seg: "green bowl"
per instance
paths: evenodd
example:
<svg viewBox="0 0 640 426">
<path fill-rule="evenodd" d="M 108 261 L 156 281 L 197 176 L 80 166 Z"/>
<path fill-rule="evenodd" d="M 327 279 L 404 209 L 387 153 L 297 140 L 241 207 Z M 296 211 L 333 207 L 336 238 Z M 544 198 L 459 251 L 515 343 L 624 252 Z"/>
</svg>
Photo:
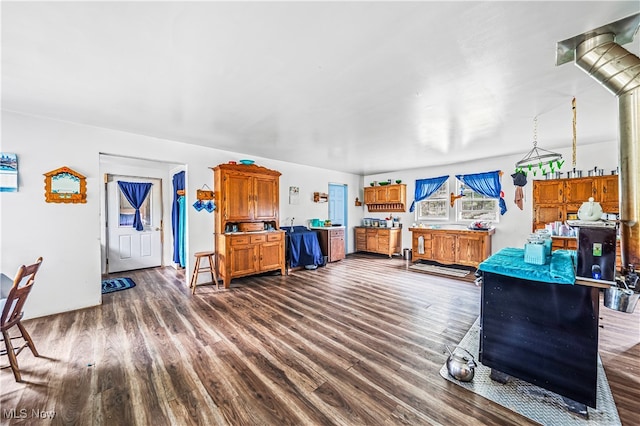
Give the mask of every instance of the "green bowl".
<svg viewBox="0 0 640 426">
<path fill-rule="evenodd" d="M 403 181 L 399 179 L 395 181 L 397 185 L 398 184 L 399 184 Z"/>
</svg>

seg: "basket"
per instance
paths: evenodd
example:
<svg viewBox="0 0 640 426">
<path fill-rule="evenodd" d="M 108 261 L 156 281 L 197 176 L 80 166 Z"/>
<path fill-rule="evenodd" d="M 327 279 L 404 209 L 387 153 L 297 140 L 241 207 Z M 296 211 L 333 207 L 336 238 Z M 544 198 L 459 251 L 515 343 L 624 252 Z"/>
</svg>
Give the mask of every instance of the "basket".
<svg viewBox="0 0 640 426">
<path fill-rule="evenodd" d="M 264 223 L 262 222 L 243 222 L 238 225 L 238 228 L 240 232 L 253 232 L 260 231 L 264 230 Z"/>
<path fill-rule="evenodd" d="M 538 244 L 526 243 L 524 251 L 524 260 L 526 263 L 538 265 L 545 265 L 547 257 L 546 254 L 546 249 L 544 244 Z"/>
</svg>

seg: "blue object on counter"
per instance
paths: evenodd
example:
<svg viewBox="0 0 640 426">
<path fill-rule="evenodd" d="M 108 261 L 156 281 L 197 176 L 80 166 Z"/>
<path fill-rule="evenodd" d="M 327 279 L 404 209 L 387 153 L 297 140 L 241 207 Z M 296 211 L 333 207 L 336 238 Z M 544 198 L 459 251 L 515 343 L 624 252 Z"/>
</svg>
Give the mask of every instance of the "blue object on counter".
<svg viewBox="0 0 640 426">
<path fill-rule="evenodd" d="M 537 265 L 525 262 L 524 257 L 524 249 L 514 248 L 504 248 L 499 251 L 485 260 L 479 265 L 478 270 L 485 272 L 490 272 L 511 277 L 534 281 L 558 284 L 569 284 L 573 285 L 575 282 L 575 254 L 568 250 L 557 250 L 553 252 L 549 264 Z"/>
<path fill-rule="evenodd" d="M 319 243 L 316 231 L 309 230 L 304 226 L 296 226 L 292 227 L 280 227 L 286 232 L 290 267 L 313 265 L 321 266 L 324 265 L 324 258 Z"/>
</svg>

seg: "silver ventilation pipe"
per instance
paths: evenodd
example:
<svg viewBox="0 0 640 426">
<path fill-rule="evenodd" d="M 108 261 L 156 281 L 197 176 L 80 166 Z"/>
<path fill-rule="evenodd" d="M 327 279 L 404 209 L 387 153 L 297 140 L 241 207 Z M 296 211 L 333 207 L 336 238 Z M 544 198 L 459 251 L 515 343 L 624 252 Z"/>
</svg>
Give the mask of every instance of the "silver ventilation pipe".
<svg viewBox="0 0 640 426">
<path fill-rule="evenodd" d="M 640 14 L 636 14 L 592 31 L 558 43 L 557 65 L 567 62 L 575 50 L 575 64 L 582 69 L 618 97 L 619 117 L 619 175 L 620 229 L 622 264 L 624 269 L 629 264 L 640 266 L 640 59 L 616 43 L 616 37 L 620 41 L 630 42 L 640 26 Z"/>
</svg>

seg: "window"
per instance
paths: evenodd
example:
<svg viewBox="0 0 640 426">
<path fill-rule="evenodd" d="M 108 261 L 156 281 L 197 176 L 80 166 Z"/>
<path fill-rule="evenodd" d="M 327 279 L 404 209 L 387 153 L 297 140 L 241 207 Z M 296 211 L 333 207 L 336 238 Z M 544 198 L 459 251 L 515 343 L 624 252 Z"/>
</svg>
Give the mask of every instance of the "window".
<svg viewBox="0 0 640 426">
<path fill-rule="evenodd" d="M 449 220 L 449 182 L 447 181 L 433 194 L 425 200 L 416 203 L 416 221 L 425 220 Z"/>
<path fill-rule="evenodd" d="M 500 209 L 498 199 L 493 198 L 489 198 L 480 194 L 465 186 L 459 180 L 457 183 L 457 194 L 462 193 L 464 196 L 456 201 L 456 217 L 458 221 L 470 221 L 481 220 L 485 221 L 498 222 Z"/>
<path fill-rule="evenodd" d="M 135 209 L 127 199 L 120 188 L 118 190 L 120 199 L 119 202 L 120 217 L 119 226 L 121 227 L 131 227 L 134 221 Z M 140 214 L 142 222 L 144 226 L 151 226 L 151 210 L 150 205 L 151 194 L 150 192 L 140 207 Z"/>
</svg>

